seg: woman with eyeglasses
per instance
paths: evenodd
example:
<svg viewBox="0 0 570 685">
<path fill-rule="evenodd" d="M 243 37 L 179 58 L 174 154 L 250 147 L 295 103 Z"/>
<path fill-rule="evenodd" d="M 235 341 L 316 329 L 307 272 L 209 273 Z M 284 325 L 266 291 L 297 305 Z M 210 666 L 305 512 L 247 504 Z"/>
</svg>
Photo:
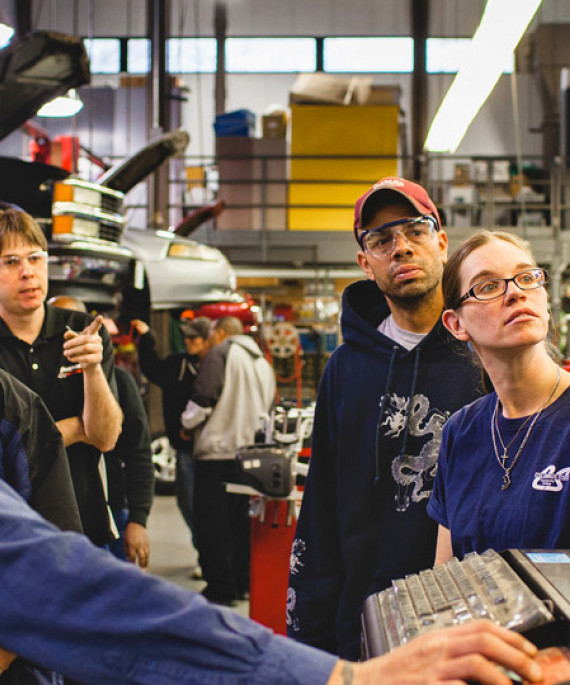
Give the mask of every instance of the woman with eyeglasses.
<svg viewBox="0 0 570 685">
<path fill-rule="evenodd" d="M 570 375 L 554 361 L 548 350 L 549 309 L 546 288 L 547 272 L 538 266 L 527 243 L 511 233 L 480 231 L 465 241 L 449 259 L 443 274 L 444 325 L 459 340 L 469 344 L 492 383 L 494 391 L 460 410 L 450 418 L 444 427 L 436 480 L 427 511 L 439 524 L 436 564 L 445 562 L 453 556 L 462 557 L 469 551 L 482 552 L 489 547 L 499 551 L 509 548 L 570 548 Z"/>
</svg>

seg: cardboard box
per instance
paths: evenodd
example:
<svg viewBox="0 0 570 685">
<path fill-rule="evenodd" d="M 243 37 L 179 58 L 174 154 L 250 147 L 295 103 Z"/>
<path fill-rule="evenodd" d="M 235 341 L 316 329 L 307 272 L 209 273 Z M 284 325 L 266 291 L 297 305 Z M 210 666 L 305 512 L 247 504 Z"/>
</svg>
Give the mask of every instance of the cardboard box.
<svg viewBox="0 0 570 685">
<path fill-rule="evenodd" d="M 277 114 L 271 114 L 262 116 L 262 132 L 263 138 L 281 139 L 286 138 L 287 130 L 287 117 L 285 113 L 281 113 Z"/>
<path fill-rule="evenodd" d="M 369 97 L 372 83 L 372 77 L 339 77 L 326 73 L 316 72 L 305 74 L 299 74 L 290 91 L 290 104 L 297 104 L 307 103 L 314 104 L 340 104 L 345 105 L 366 103 Z"/>
<path fill-rule="evenodd" d="M 468 163 L 457 163 L 454 165 L 453 186 L 464 186 L 470 184 L 470 169 Z"/>
<path fill-rule="evenodd" d="M 399 105 L 401 97 L 401 87 L 398 85 L 391 86 L 374 84 L 370 86 L 370 92 L 367 101 L 363 104 L 372 105 Z"/>
<path fill-rule="evenodd" d="M 510 160 L 474 160 L 472 163 L 471 176 L 473 181 L 477 183 L 483 183 L 488 182 L 489 178 L 489 170 L 493 183 L 508 183 L 510 180 Z"/>
</svg>

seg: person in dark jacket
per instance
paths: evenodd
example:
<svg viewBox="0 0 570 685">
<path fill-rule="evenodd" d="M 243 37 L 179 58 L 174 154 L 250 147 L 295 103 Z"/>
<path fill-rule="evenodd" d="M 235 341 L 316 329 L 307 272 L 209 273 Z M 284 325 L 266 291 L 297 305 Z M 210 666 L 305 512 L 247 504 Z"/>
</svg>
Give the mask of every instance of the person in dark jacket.
<svg viewBox="0 0 570 685">
<path fill-rule="evenodd" d="M 151 441 L 146 411 L 135 380 L 126 369 L 114 366 L 119 404 L 123 413 L 123 420 L 121 433 L 113 450 L 104 454 L 106 473 L 106 496 L 116 528 L 117 538 L 108 542 L 109 550 L 121 559 L 139 563 L 142 568 L 147 568 L 150 557 L 150 546 L 146 525 L 152 502 L 154 489 L 154 467 L 152 461 Z M 74 297 L 62 294 L 49 299 L 48 304 L 59 308 L 82 312 L 87 312 L 84 302 Z M 104 317 L 103 322 L 105 328 L 110 335 L 116 335 L 119 331 L 112 318 Z"/>
<path fill-rule="evenodd" d="M 349 285 L 343 296 L 342 327 L 344 342 L 332 355 L 321 379 L 316 408 L 310 466 L 292 550 L 287 605 L 287 632 L 292 638 L 354 660 L 359 656 L 361 610 L 366 597 L 389 586 L 391 580 L 433 565 L 437 530 L 425 511 L 433 485 L 443 424 L 451 414 L 480 395 L 482 390 L 469 356 L 444 328 L 440 320 L 442 309 L 441 276 L 447 256 L 447 241 L 436 207 L 421 186 L 399 178 L 385 178 L 376 184 L 356 203 L 354 230 L 359 245 L 358 262 L 369 279 Z"/>
<path fill-rule="evenodd" d="M 168 440 L 177 453 L 176 474 L 176 491 L 178 507 L 192 535 L 194 528 L 193 513 L 194 503 L 194 466 L 192 438 L 191 434 L 181 432 L 180 416 L 188 401 L 202 360 L 209 350 L 208 339 L 210 331 L 211 321 L 208 317 L 198 317 L 194 320 L 182 319 L 179 324 L 184 337 L 185 351 L 161 358 L 156 349 L 156 337 L 145 321 L 133 320 L 134 329 L 139 333 L 138 348 L 139 363 L 141 370 L 149 381 L 159 386 L 162 390 L 163 418 Z"/>
<path fill-rule="evenodd" d="M 154 490 L 154 466 L 152 460 L 151 440 L 146 411 L 135 380 L 129 371 L 117 365 L 115 371 L 120 404 L 124 417 L 122 431 L 115 447 L 112 451 L 105 454 L 108 480 L 108 499 L 120 537 L 108 545 L 115 556 L 139 564 L 143 569 L 148 566 L 150 558 L 150 544 L 146 526 L 152 503 Z"/>
</svg>

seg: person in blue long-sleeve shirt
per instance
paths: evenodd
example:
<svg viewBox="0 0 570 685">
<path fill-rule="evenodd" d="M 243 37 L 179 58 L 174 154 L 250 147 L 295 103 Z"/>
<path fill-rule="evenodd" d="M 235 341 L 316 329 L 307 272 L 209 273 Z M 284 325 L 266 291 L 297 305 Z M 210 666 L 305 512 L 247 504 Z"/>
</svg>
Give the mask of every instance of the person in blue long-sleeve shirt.
<svg viewBox="0 0 570 685">
<path fill-rule="evenodd" d="M 537 649 L 521 636 L 484 621 L 427 634 L 385 656 L 356 665 L 278 635 L 226 608 L 214 606 L 198 595 L 146 574 L 134 565 L 125 564 L 76 533 L 63 533 L 35 513 L 6 483 L 0 480 L 0 645 L 6 650 L 19 654 L 87 685 L 164 685 L 205 684 L 338 685 L 397 684 L 405 674 L 418 682 L 473 679 L 485 684 L 510 682 L 492 663 L 491 659 L 535 682 L 541 678 L 541 670 L 532 659 Z M 10 674 L 9 656 L 0 652 L 0 668 L 9 668 L 0 681 Z"/>
</svg>

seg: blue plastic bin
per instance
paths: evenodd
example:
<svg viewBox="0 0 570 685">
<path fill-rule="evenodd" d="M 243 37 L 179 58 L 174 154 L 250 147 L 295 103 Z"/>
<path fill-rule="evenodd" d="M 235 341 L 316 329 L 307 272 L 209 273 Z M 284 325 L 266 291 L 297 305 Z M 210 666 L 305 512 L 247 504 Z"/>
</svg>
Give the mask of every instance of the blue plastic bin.
<svg viewBox="0 0 570 685">
<path fill-rule="evenodd" d="M 254 133 L 256 117 L 254 113 L 246 109 L 237 110 L 216 116 L 214 127 L 216 136 L 221 137 L 243 136 L 248 137 Z"/>
</svg>

